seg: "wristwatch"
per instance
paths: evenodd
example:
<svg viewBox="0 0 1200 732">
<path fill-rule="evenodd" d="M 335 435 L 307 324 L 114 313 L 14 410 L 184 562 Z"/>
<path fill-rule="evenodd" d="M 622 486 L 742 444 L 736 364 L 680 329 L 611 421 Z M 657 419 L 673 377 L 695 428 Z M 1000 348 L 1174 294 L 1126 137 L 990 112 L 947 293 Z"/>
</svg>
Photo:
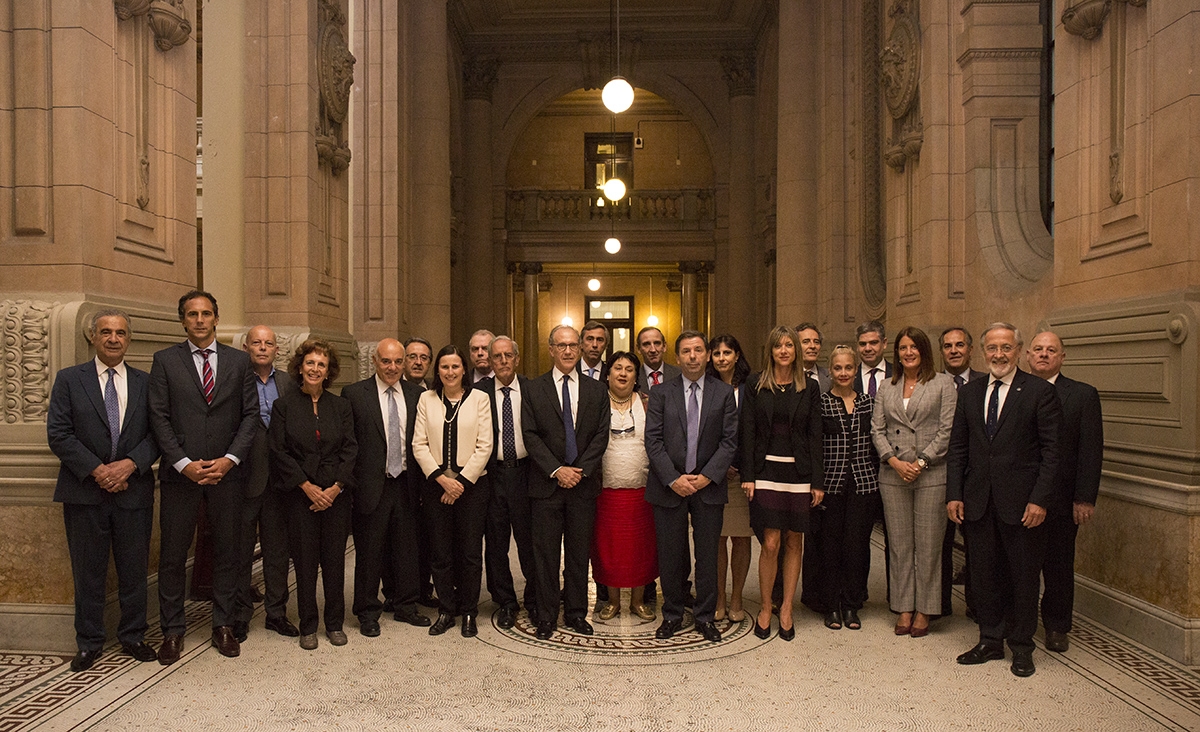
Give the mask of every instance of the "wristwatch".
<svg viewBox="0 0 1200 732">
<path fill-rule="evenodd" d="M 918 456 L 916 462 L 919 468 L 923 471 L 927 469 L 928 465 L 928 461 L 922 456 Z"/>
</svg>

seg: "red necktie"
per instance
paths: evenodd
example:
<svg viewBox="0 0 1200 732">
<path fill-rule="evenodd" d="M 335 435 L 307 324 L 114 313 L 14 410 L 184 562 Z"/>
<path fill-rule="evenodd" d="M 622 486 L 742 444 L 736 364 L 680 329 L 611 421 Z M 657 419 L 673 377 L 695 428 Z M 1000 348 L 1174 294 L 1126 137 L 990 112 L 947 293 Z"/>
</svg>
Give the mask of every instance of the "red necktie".
<svg viewBox="0 0 1200 732">
<path fill-rule="evenodd" d="M 213 393 L 215 384 L 214 377 L 209 358 L 212 352 L 210 349 L 203 349 L 198 352 L 202 355 L 203 360 L 202 367 L 202 384 L 207 404 L 211 404 L 213 397 Z"/>
<path fill-rule="evenodd" d="M 651 374 L 652 381 L 652 385 L 660 385 L 661 371 L 652 371 Z"/>
</svg>

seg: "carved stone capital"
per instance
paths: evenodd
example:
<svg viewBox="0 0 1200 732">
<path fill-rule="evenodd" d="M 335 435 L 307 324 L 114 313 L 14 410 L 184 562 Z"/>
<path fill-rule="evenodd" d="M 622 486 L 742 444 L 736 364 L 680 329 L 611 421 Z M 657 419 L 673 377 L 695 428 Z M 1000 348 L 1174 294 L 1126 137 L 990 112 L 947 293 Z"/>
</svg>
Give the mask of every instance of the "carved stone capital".
<svg viewBox="0 0 1200 732">
<path fill-rule="evenodd" d="M 162 51 L 168 51 L 175 47 L 182 45 L 190 38 L 192 27 L 186 15 L 186 9 L 184 0 L 151 0 L 148 10 L 148 21 L 154 33 L 156 46 Z"/>
<path fill-rule="evenodd" d="M 1091 40 L 1098 37 L 1111 10 L 1112 0 L 1076 0 L 1073 5 L 1064 9 L 1061 19 L 1065 29 L 1070 33 L 1081 36 L 1086 40 Z"/>
<path fill-rule="evenodd" d="M 681 273 L 685 274 L 695 274 L 699 273 L 703 270 L 705 263 L 702 261 L 684 261 L 679 263 L 678 268 Z"/>
<path fill-rule="evenodd" d="M 541 273 L 543 269 L 543 265 L 538 262 L 521 262 L 518 266 L 520 272 L 524 275 L 536 275 Z"/>
<path fill-rule="evenodd" d="M 729 93 L 731 97 L 742 96 L 751 96 L 755 94 L 756 88 L 755 82 L 756 78 L 755 57 L 750 53 L 740 53 L 722 56 L 720 60 L 725 79 L 729 87 Z"/>
<path fill-rule="evenodd" d="M 488 56 L 473 56 L 466 59 L 463 66 L 464 97 L 469 100 L 473 99 L 491 102 L 500 61 L 496 57 Z"/>
<path fill-rule="evenodd" d="M 114 0 L 114 9 L 119 20 L 124 21 L 136 16 L 144 15 L 149 11 L 151 4 L 151 0 Z"/>
</svg>

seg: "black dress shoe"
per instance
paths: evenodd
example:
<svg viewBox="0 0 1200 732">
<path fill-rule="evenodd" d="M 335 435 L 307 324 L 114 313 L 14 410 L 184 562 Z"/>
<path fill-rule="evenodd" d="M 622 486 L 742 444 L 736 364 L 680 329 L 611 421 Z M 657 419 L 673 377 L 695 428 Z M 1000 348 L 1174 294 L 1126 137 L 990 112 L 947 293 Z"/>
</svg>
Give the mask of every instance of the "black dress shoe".
<svg viewBox="0 0 1200 732">
<path fill-rule="evenodd" d="M 234 636 L 239 643 L 245 642 L 248 636 L 249 627 L 249 623 L 244 621 L 235 621 L 231 626 Z"/>
<path fill-rule="evenodd" d="M 366 637 L 376 637 L 380 636 L 381 632 L 380 624 L 377 620 L 369 618 L 360 618 L 360 634 Z"/>
<path fill-rule="evenodd" d="M 673 637 L 675 633 L 679 631 L 682 623 L 681 619 L 664 619 L 659 627 L 656 631 L 655 636 L 658 639 L 669 639 Z"/>
<path fill-rule="evenodd" d="M 393 617 L 397 622 L 403 622 L 416 627 L 429 627 L 432 621 L 414 608 L 403 608 L 396 611 Z"/>
<path fill-rule="evenodd" d="M 1003 648 L 989 645 L 981 642 L 971 649 L 957 657 L 957 663 L 964 665 L 972 665 L 981 664 L 991 660 L 1003 660 L 1005 656 Z"/>
<path fill-rule="evenodd" d="M 476 615 L 473 613 L 468 613 L 463 616 L 461 628 L 461 635 L 465 638 L 475 637 L 478 633 L 476 619 Z"/>
<path fill-rule="evenodd" d="M 1067 633 L 1063 633 L 1047 630 L 1045 634 L 1045 646 L 1048 651 L 1063 653 L 1069 650 L 1069 639 Z"/>
<path fill-rule="evenodd" d="M 232 658 L 240 656 L 240 646 L 231 626 L 220 626 L 212 629 L 212 646 L 216 647 L 221 655 Z"/>
<path fill-rule="evenodd" d="M 170 665 L 179 660 L 183 645 L 183 634 L 166 634 L 158 653 L 158 660 L 161 665 Z"/>
<path fill-rule="evenodd" d="M 132 657 L 139 662 L 148 662 L 157 660 L 158 655 L 156 651 L 142 640 L 136 644 L 122 643 L 121 648 L 123 653 Z"/>
<path fill-rule="evenodd" d="M 455 616 L 444 612 L 440 612 L 436 621 L 432 623 L 428 631 L 429 635 L 434 636 L 443 634 L 455 625 Z"/>
<path fill-rule="evenodd" d="M 387 613 L 392 613 L 396 611 L 395 602 L 393 598 L 386 598 L 382 604 L 382 612 Z"/>
<path fill-rule="evenodd" d="M 292 624 L 286 616 L 279 617 L 268 617 L 265 622 L 265 628 L 274 631 L 282 636 L 289 637 L 298 637 L 300 634 L 298 628 Z"/>
<path fill-rule="evenodd" d="M 766 640 L 770 638 L 771 632 L 770 624 L 765 628 L 759 626 L 755 618 L 754 632 L 755 636 L 763 640 Z"/>
<path fill-rule="evenodd" d="M 502 629 L 510 629 L 515 625 L 516 613 L 517 612 L 514 608 L 506 607 L 501 607 L 498 611 L 496 617 L 497 626 Z"/>
<path fill-rule="evenodd" d="M 592 625 L 582 617 L 566 620 L 565 623 L 566 627 L 582 635 L 592 635 L 594 632 Z"/>
<path fill-rule="evenodd" d="M 1029 677 L 1035 673 L 1035 666 L 1032 657 L 1032 652 L 1014 652 L 1011 667 L 1011 672 L 1018 677 Z"/>
<path fill-rule="evenodd" d="M 95 662 L 101 655 L 101 650 L 88 650 L 90 651 L 81 650 L 75 655 L 70 664 L 71 671 L 76 672 L 81 672 L 90 669 Z"/>
<path fill-rule="evenodd" d="M 555 625 L 553 621 L 544 621 L 538 623 L 536 634 L 536 638 L 540 640 L 549 640 L 551 637 L 555 629 Z"/>
<path fill-rule="evenodd" d="M 708 641 L 714 643 L 718 643 L 723 639 L 720 630 L 716 627 L 715 622 L 700 622 L 696 624 L 696 630 Z"/>
</svg>

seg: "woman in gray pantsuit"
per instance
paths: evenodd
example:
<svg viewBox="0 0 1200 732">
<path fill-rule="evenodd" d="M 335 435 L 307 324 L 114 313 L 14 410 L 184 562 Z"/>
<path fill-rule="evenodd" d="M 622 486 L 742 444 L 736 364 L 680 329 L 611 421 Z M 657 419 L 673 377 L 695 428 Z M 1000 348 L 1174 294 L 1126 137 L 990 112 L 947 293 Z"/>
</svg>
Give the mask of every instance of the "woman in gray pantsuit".
<svg viewBox="0 0 1200 732">
<path fill-rule="evenodd" d="M 894 633 L 922 637 L 928 633 L 930 617 L 941 613 L 941 543 L 945 528 L 945 462 L 956 405 L 956 389 L 950 376 L 935 372 L 931 343 L 923 330 L 908 326 L 900 331 L 894 342 L 893 376 L 878 388 L 872 420 L 872 438 L 881 460 L 879 483 L 887 529 L 890 567 L 891 609 L 899 614 Z"/>
</svg>

